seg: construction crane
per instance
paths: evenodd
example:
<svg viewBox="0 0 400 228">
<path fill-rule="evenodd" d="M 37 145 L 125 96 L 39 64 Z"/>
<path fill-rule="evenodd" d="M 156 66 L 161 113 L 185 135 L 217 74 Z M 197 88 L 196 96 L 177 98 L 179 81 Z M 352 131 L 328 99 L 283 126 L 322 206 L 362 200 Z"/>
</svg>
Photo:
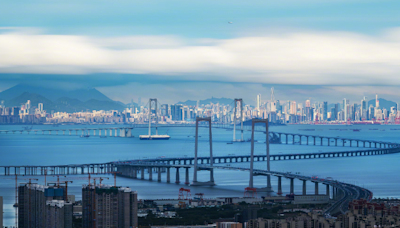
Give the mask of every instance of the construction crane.
<svg viewBox="0 0 400 228">
<path fill-rule="evenodd" d="M 47 167 L 44 171 L 44 175 L 45 187 L 47 185 L 46 182 L 46 178 L 48 173 L 46 172 L 51 171 L 55 171 L 51 169 L 52 170 L 48 170 Z"/>
<path fill-rule="evenodd" d="M 178 199 L 181 200 L 190 199 L 191 195 L 190 191 L 191 193 L 191 190 L 190 189 L 180 188 L 179 191 Z M 186 192 L 186 196 L 185 197 L 184 192 Z"/>
<path fill-rule="evenodd" d="M 60 178 L 59 180 L 60 176 L 62 177 L 66 177 L 67 176 L 59 175 L 55 175 L 52 177 L 57 177 L 57 187 L 59 187 L 60 182 Z"/>
<path fill-rule="evenodd" d="M 256 188 L 246 187 L 245 189 L 244 196 L 247 197 L 257 197 L 257 190 Z M 251 192 L 251 196 L 250 194 Z"/>
<path fill-rule="evenodd" d="M 64 199 L 66 203 L 68 200 L 68 183 L 73 183 L 73 181 L 64 180 L 60 181 L 64 184 L 65 184 Z"/>
</svg>

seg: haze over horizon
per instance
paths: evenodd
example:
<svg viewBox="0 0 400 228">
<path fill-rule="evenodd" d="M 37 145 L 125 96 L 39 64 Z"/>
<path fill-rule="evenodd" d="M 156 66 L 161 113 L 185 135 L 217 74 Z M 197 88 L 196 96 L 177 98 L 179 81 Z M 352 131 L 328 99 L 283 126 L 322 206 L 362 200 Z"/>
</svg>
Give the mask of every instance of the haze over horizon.
<svg viewBox="0 0 400 228">
<path fill-rule="evenodd" d="M 16 2 L 3 2 L 0 14 L 0 92 L 20 83 L 38 83 L 42 86 L 67 88 L 72 89 L 94 87 L 112 99 L 126 103 L 133 99 L 153 97 L 163 98 L 165 103 L 173 103 L 186 100 L 198 100 L 213 97 L 241 97 L 253 104 L 258 93 L 268 101 L 270 94 L 270 88 L 274 86 L 277 99 L 303 101 L 307 99 L 318 101 L 338 102 L 345 98 L 358 102 L 365 96 L 372 98 L 376 94 L 389 100 L 400 100 L 397 89 L 400 84 L 399 74 L 400 50 L 400 20 L 395 9 L 399 7 L 400 3 L 394 1 L 360 0 L 343 1 L 287 0 L 271 3 L 261 1 L 245 4 L 240 1 L 200 2 L 189 2 L 177 0 L 169 4 L 161 1 L 137 2 L 121 0 L 112 3 L 104 2 L 100 4 L 91 0 L 83 2 L 74 0 L 60 4 L 41 0 L 34 3 L 25 0 Z"/>
</svg>

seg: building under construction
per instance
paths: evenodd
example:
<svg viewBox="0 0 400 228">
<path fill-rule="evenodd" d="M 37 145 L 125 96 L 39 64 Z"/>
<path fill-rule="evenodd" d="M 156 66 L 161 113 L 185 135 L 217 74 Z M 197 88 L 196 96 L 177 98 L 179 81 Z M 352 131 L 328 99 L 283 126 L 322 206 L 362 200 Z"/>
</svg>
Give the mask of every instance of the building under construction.
<svg viewBox="0 0 400 228">
<path fill-rule="evenodd" d="M 82 204 L 83 228 L 102 227 L 112 227 L 125 228 L 138 227 L 137 208 L 138 208 L 137 201 L 137 192 L 133 191 L 129 188 L 119 187 L 104 185 L 94 187 L 93 185 L 84 185 L 82 189 Z"/>
<path fill-rule="evenodd" d="M 72 228 L 72 204 L 64 202 L 64 188 L 55 186 L 47 186 L 31 183 L 23 183 L 18 188 L 18 228 L 36 228 L 49 227 Z M 53 226 L 56 222 L 58 226 Z M 62 212 L 62 215 L 58 214 Z"/>
</svg>

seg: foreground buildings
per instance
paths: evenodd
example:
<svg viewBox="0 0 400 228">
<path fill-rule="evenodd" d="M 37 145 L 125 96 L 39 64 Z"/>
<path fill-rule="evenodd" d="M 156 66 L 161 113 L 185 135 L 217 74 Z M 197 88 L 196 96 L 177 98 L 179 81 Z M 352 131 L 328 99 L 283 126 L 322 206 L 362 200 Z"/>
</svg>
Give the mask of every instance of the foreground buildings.
<svg viewBox="0 0 400 228">
<path fill-rule="evenodd" d="M 104 185 L 94 187 L 93 185 L 85 185 L 82 189 L 82 209 L 83 227 L 113 227 L 124 228 L 137 227 L 138 225 L 137 210 L 138 212 L 137 192 L 133 191 L 129 188 L 119 187 Z"/>
</svg>

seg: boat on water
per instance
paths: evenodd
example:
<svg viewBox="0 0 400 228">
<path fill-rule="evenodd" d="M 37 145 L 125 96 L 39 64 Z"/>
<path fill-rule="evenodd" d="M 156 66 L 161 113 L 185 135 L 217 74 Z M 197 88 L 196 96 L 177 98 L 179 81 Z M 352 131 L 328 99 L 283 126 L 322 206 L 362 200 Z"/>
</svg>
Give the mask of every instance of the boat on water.
<svg viewBox="0 0 400 228">
<path fill-rule="evenodd" d="M 85 129 L 83 133 L 82 131 L 82 135 L 79 137 L 84 138 L 89 138 L 90 137 L 89 133 L 87 129 Z"/>
<path fill-rule="evenodd" d="M 246 142 L 251 142 L 252 141 L 250 137 L 249 139 L 246 140 Z M 254 142 L 258 142 L 258 140 L 254 140 Z"/>
<path fill-rule="evenodd" d="M 353 129 L 353 132 L 358 132 L 362 129 Z"/>
<path fill-rule="evenodd" d="M 140 140 L 169 140 L 170 138 L 170 136 L 168 135 L 141 135 L 139 136 Z"/>
</svg>

